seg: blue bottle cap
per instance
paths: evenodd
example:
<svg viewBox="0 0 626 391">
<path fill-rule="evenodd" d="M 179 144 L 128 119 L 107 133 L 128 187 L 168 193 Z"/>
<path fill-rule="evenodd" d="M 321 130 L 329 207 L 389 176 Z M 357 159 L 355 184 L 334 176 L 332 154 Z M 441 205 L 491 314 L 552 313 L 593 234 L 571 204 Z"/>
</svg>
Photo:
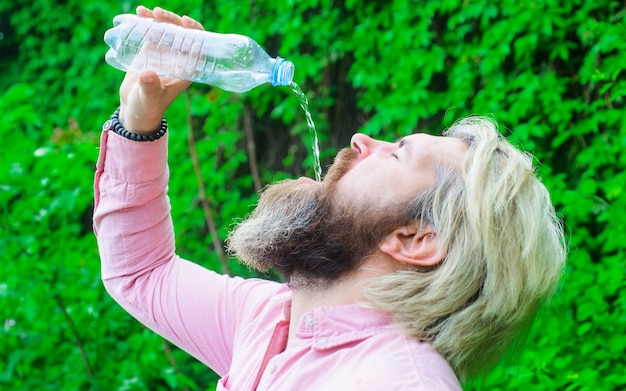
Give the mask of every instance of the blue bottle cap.
<svg viewBox="0 0 626 391">
<path fill-rule="evenodd" d="M 293 63 L 287 61 L 280 57 L 276 57 L 273 69 L 272 82 L 272 86 L 287 86 L 291 84 L 293 79 L 294 69 Z"/>
</svg>

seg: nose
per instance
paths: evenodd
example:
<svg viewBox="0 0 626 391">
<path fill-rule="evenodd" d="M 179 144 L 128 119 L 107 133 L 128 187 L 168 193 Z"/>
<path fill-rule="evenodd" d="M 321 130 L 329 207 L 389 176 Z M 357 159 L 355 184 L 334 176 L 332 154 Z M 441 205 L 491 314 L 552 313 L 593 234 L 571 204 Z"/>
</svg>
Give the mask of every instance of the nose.
<svg viewBox="0 0 626 391">
<path fill-rule="evenodd" d="M 375 140 L 368 136 L 361 133 L 357 133 L 352 136 L 351 141 L 351 145 L 352 149 L 356 150 L 360 158 L 365 158 L 373 152 L 376 140 Z"/>
<path fill-rule="evenodd" d="M 351 141 L 351 145 L 352 149 L 356 150 L 360 158 L 363 159 L 367 157 L 377 151 L 382 151 L 391 148 L 393 144 L 382 141 L 377 140 L 370 137 L 361 133 L 357 133 L 352 136 Z"/>
</svg>

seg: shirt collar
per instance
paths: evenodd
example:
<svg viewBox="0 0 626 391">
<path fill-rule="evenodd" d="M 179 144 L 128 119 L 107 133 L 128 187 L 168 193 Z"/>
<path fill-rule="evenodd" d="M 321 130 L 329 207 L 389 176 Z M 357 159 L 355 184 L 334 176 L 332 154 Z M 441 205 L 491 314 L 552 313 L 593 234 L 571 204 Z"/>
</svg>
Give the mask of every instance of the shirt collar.
<svg viewBox="0 0 626 391">
<path fill-rule="evenodd" d="M 305 314 L 301 320 L 296 335 L 297 340 L 312 340 L 312 348 L 316 350 L 325 350 L 367 338 L 381 332 L 395 328 L 391 317 L 383 312 L 356 304 L 335 306 L 319 307 Z"/>
</svg>

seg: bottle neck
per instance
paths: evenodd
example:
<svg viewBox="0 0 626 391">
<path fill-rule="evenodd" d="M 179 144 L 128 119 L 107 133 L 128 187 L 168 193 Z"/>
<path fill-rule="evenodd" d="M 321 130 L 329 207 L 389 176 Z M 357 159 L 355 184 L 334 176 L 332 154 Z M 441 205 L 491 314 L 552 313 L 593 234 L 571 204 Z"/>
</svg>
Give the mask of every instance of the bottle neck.
<svg viewBox="0 0 626 391">
<path fill-rule="evenodd" d="M 292 62 L 287 61 L 280 57 L 276 57 L 272 73 L 272 86 L 286 86 L 291 85 L 293 77 L 294 71 L 294 67 Z"/>
</svg>

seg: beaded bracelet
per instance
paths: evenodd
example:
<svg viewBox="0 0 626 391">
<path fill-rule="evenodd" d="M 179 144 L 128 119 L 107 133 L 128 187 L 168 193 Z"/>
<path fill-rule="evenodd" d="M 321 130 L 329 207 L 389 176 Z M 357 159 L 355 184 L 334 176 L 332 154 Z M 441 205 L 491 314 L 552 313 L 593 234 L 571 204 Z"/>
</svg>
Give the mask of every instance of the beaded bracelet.
<svg viewBox="0 0 626 391">
<path fill-rule="evenodd" d="M 167 122 L 165 118 L 162 119 L 160 129 L 155 133 L 147 135 L 144 135 L 130 132 L 124 128 L 119 120 L 119 116 L 120 108 L 118 108 L 110 118 L 110 119 L 105 122 L 103 126 L 103 130 L 111 130 L 121 136 L 134 141 L 153 141 L 157 140 L 162 137 L 166 133 L 167 129 Z"/>
</svg>

